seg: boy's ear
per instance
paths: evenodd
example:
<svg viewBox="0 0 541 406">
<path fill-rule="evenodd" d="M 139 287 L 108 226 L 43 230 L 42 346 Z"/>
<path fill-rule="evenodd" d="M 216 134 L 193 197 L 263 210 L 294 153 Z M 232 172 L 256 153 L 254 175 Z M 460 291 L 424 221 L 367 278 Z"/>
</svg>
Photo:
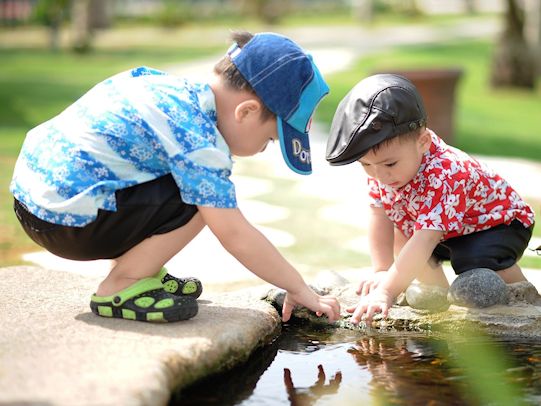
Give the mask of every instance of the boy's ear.
<svg viewBox="0 0 541 406">
<path fill-rule="evenodd" d="M 418 140 L 418 144 L 423 152 L 424 152 L 428 151 L 431 145 L 432 141 L 432 139 L 429 131 L 425 128 L 419 136 Z"/>
<path fill-rule="evenodd" d="M 235 118 L 237 122 L 241 122 L 248 118 L 257 117 L 261 114 L 262 108 L 261 104 L 258 100 L 254 99 L 248 99 L 238 104 L 235 110 Z"/>
</svg>

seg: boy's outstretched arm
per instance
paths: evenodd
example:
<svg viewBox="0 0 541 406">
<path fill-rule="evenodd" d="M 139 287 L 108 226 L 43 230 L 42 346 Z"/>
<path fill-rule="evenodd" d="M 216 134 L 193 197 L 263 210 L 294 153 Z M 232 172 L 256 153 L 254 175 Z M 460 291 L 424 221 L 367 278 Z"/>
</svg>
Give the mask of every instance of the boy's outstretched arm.
<svg viewBox="0 0 541 406">
<path fill-rule="evenodd" d="M 306 307 L 320 315 L 326 314 L 330 322 L 336 321 L 340 315 L 340 308 L 336 298 L 329 296 L 319 296 L 308 287 L 299 273 L 285 259 L 263 234 L 249 223 L 239 209 L 223 208 L 213 208 L 198 206 L 204 221 L 226 250 L 247 268 L 262 279 L 287 291 L 282 313 L 283 322 L 289 320 L 294 306 L 298 304 Z"/>
<path fill-rule="evenodd" d="M 398 294 L 405 290 L 409 285 L 417 276 L 419 271 L 425 268 L 424 266 L 430 258 L 434 249 L 441 239 L 443 235 L 443 231 L 429 230 L 419 230 L 410 238 L 401 251 L 395 263 L 385 275 L 383 279 L 376 289 L 367 296 L 363 297 L 356 307 L 347 308 L 347 312 L 353 313 L 351 320 L 355 325 L 364 317 L 367 323 L 370 324 L 375 313 L 381 312 L 385 318 L 388 312 Z"/>
<path fill-rule="evenodd" d="M 392 222 L 386 214 L 383 208 L 375 207 L 370 207 L 368 223 L 368 239 L 373 271 L 369 274 L 362 278 L 356 291 L 357 294 L 364 296 L 368 294 L 377 287 L 394 262 L 393 252 L 394 236 L 394 226 Z"/>
</svg>

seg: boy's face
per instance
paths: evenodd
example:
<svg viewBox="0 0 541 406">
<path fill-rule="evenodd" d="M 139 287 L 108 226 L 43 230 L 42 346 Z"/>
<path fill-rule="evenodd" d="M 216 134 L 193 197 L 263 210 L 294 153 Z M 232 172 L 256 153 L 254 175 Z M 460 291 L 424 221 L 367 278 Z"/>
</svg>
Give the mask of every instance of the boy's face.
<svg viewBox="0 0 541 406">
<path fill-rule="evenodd" d="M 431 138 L 429 132 L 425 130 L 418 138 L 410 138 L 400 139 L 396 138 L 383 145 L 375 153 L 372 149 L 364 156 L 359 161 L 367 174 L 382 183 L 396 189 L 404 186 L 414 178 L 420 167 L 423 155 L 430 148 L 431 142 Z"/>
</svg>

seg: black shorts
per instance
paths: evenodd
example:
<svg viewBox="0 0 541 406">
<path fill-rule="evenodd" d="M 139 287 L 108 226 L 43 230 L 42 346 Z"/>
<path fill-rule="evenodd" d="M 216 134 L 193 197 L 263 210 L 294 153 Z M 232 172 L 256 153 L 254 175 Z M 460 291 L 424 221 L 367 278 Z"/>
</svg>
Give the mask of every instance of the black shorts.
<svg viewBox="0 0 541 406">
<path fill-rule="evenodd" d="M 46 222 L 31 214 L 22 203 L 15 199 L 14 210 L 24 230 L 33 241 L 55 255 L 68 259 L 81 260 L 111 259 L 118 257 L 147 238 L 157 234 L 164 234 L 187 224 L 197 212 L 197 207 L 183 202 L 177 185 L 170 174 L 154 180 L 118 191 L 116 191 L 117 212 L 99 210 L 96 220 L 83 227 L 70 227 Z"/>
<path fill-rule="evenodd" d="M 532 236 L 533 226 L 526 228 L 518 220 L 514 220 L 510 225 L 501 224 L 490 229 L 446 240 L 437 245 L 433 253 L 437 261 L 450 260 L 452 267 L 457 275 L 466 271 L 476 268 L 487 268 L 497 271 L 511 267 L 521 258 Z"/>
</svg>

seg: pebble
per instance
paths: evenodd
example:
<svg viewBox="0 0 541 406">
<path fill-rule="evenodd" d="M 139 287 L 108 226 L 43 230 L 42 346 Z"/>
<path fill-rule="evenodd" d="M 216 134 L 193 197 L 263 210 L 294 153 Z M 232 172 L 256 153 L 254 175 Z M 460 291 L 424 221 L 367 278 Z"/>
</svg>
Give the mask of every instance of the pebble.
<svg viewBox="0 0 541 406">
<path fill-rule="evenodd" d="M 418 282 L 414 282 L 405 290 L 405 297 L 408 305 L 413 308 L 423 310 L 428 310 L 433 312 L 444 311 L 450 307 L 447 298 L 448 289 L 438 286 L 434 286 L 423 284 Z"/>
<path fill-rule="evenodd" d="M 454 305 L 477 308 L 483 308 L 499 304 L 508 304 L 508 287 L 501 277 L 493 270 L 486 268 L 477 268 L 462 273 L 454 280 L 449 289 L 447 298 L 450 303 Z"/>
</svg>

